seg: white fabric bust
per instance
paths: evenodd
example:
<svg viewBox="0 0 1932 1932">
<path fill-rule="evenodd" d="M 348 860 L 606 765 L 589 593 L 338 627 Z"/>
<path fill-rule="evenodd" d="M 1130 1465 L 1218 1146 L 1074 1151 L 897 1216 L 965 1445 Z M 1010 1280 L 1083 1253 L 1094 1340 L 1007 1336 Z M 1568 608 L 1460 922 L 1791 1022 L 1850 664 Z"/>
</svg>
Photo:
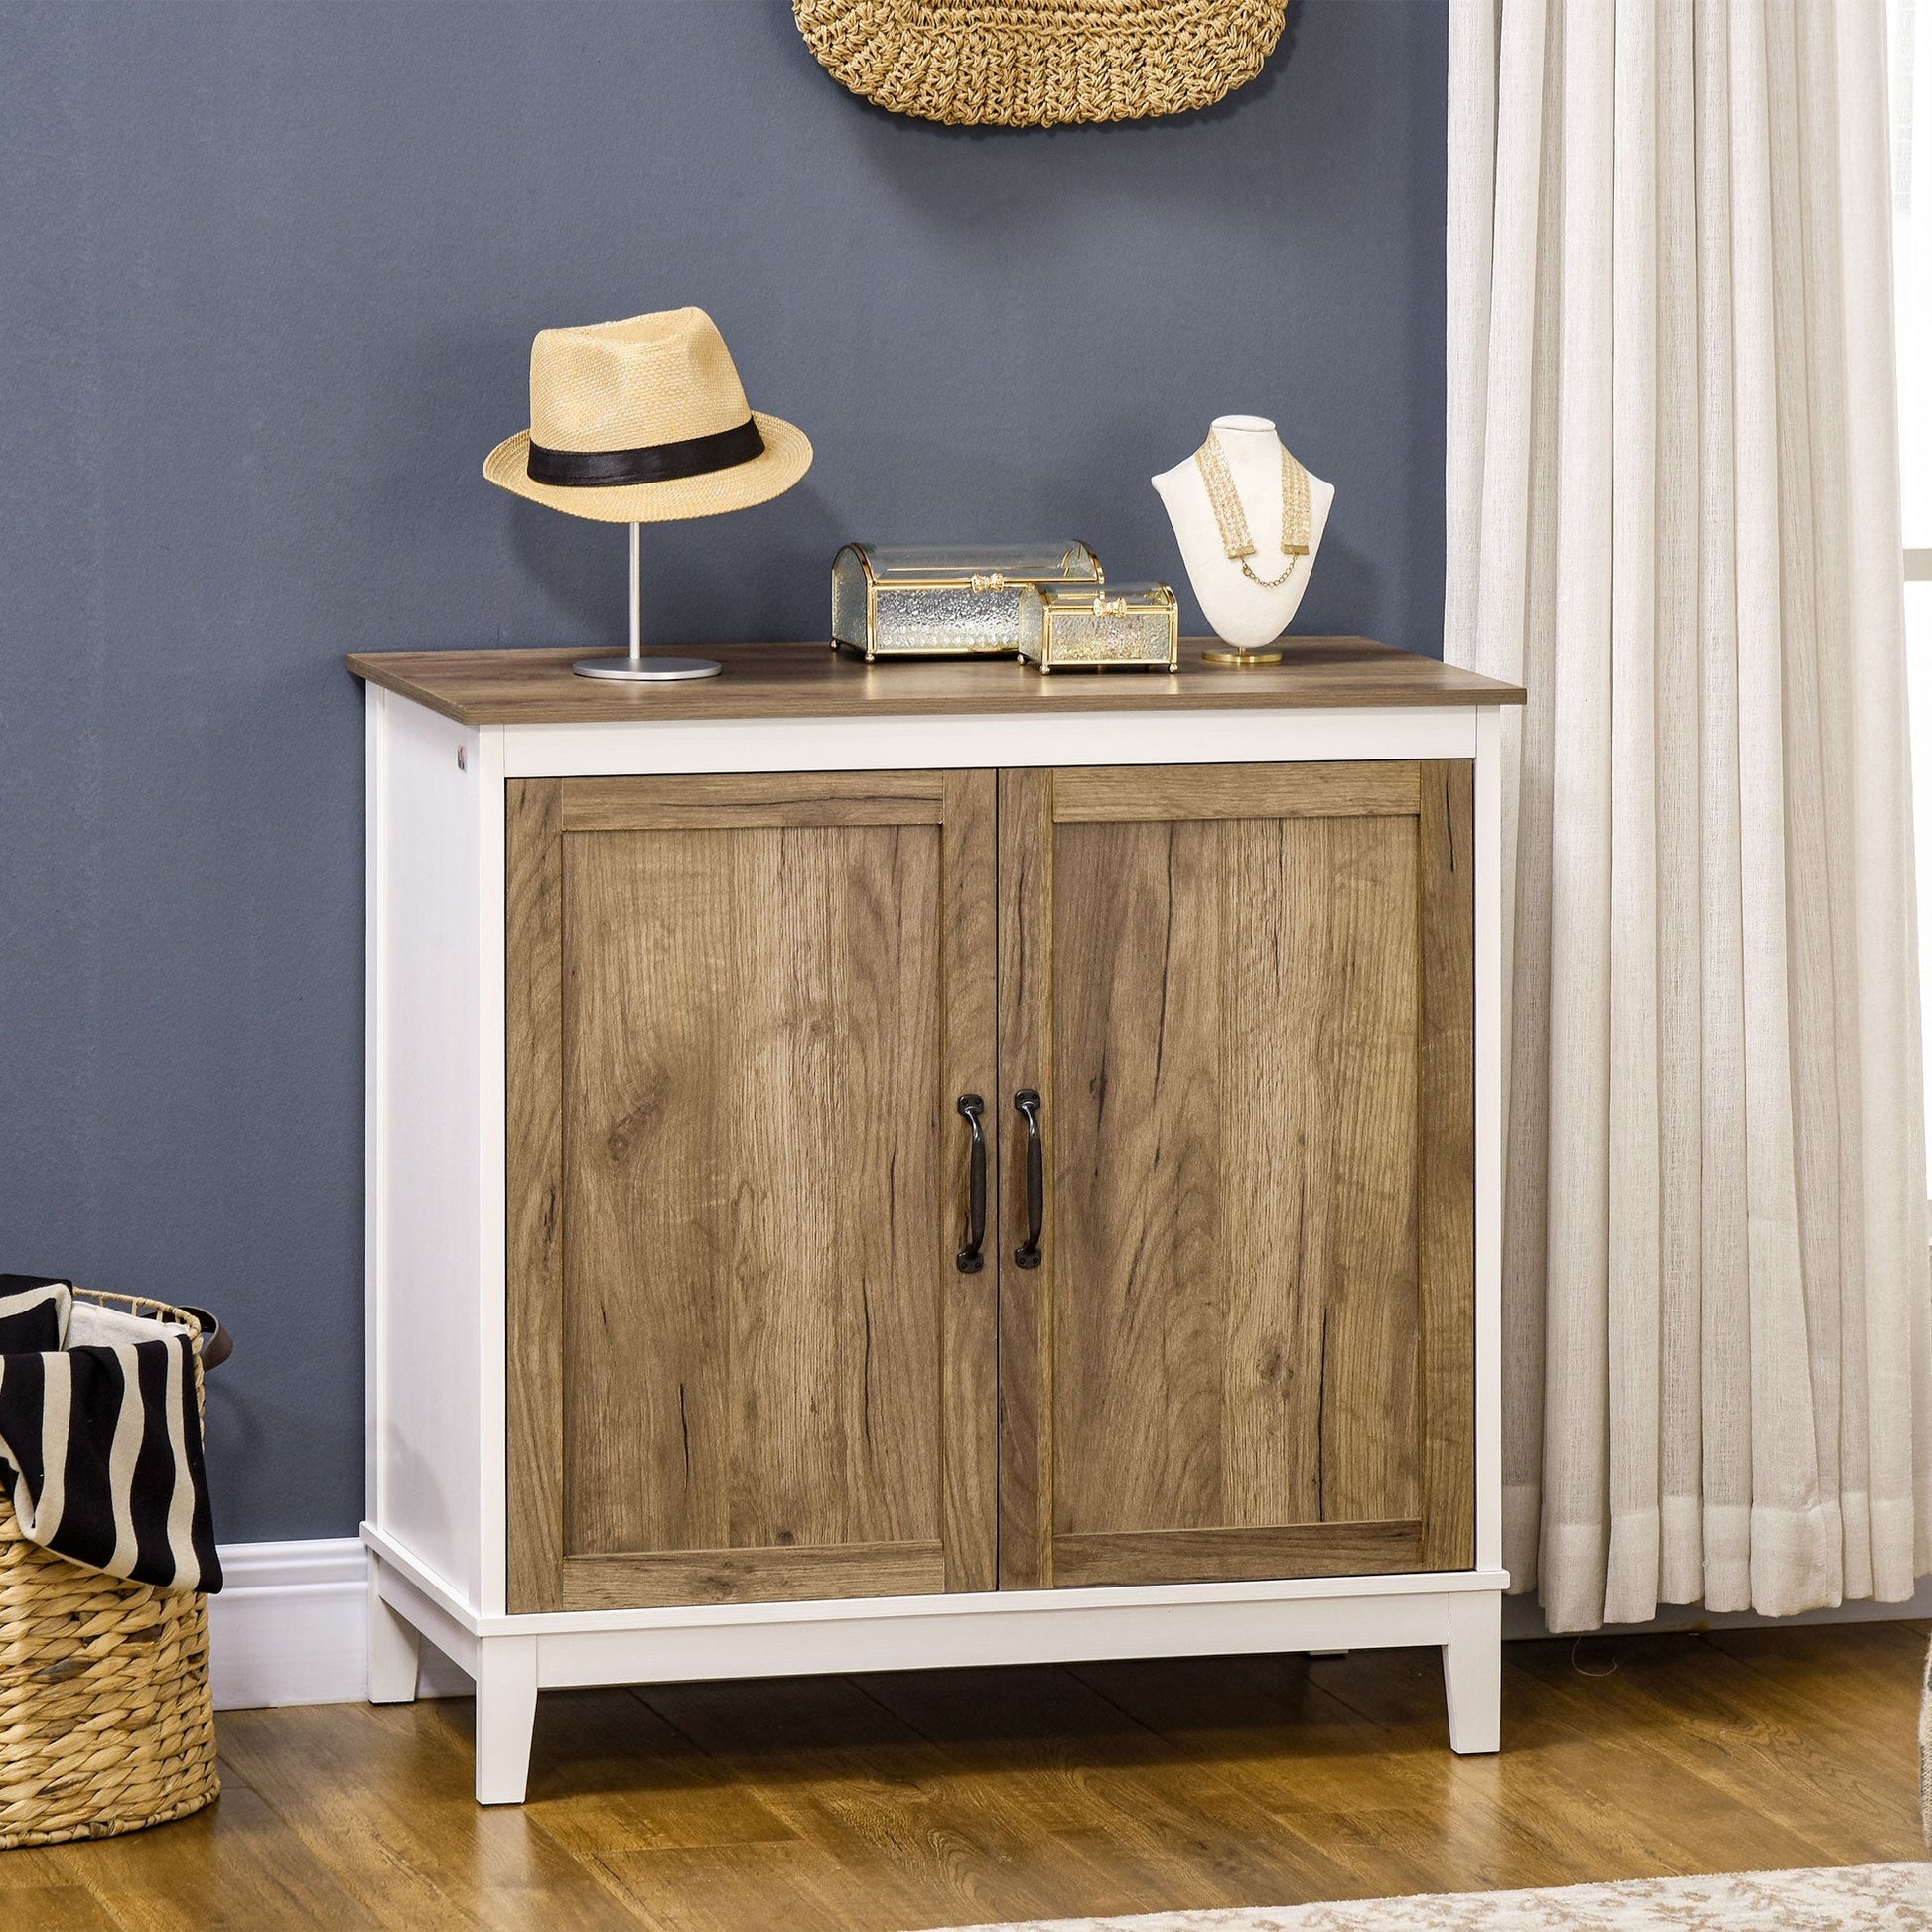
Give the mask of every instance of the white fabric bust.
<svg viewBox="0 0 1932 1932">
<path fill-rule="evenodd" d="M 1250 580 L 1238 560 L 1228 559 L 1200 469 L 1191 455 L 1184 462 L 1151 480 L 1169 514 L 1189 580 L 1207 621 L 1224 642 L 1250 650 L 1272 643 L 1295 618 L 1312 570 L 1335 493 L 1333 485 L 1310 474 L 1310 550 L 1287 581 L 1273 590 Z M 1282 446 L 1273 420 L 1240 414 L 1219 416 L 1212 422 L 1258 550 L 1248 561 L 1257 578 L 1280 578 L 1290 562 L 1279 548 L 1282 504 Z"/>
</svg>

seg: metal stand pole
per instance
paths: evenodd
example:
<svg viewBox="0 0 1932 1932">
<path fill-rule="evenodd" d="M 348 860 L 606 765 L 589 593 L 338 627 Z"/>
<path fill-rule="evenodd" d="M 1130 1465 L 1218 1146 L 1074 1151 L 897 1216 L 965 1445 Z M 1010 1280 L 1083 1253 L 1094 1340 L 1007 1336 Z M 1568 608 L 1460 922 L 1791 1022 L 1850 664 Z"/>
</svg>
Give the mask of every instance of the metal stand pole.
<svg viewBox="0 0 1932 1932">
<path fill-rule="evenodd" d="M 572 668 L 578 676 L 631 682 L 683 681 L 719 676 L 723 667 L 717 660 L 669 655 L 642 655 L 642 622 L 641 524 L 632 521 L 629 526 L 629 643 L 626 657 L 596 657 L 577 661 Z"/>
<path fill-rule="evenodd" d="M 628 601 L 629 640 L 628 654 L 630 670 L 634 675 L 641 665 L 642 600 L 641 569 L 641 525 L 633 521 L 629 526 L 628 556 L 629 576 L 629 597 Z"/>
</svg>

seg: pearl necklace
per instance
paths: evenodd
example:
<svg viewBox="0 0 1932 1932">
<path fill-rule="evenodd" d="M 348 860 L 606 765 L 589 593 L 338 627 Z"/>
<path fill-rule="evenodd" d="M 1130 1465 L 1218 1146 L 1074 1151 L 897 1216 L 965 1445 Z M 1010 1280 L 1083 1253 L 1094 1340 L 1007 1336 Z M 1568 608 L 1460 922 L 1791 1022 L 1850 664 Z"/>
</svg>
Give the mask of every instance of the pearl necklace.
<svg viewBox="0 0 1932 1932">
<path fill-rule="evenodd" d="M 1211 429 L 1206 442 L 1195 456 L 1227 558 L 1238 563 L 1244 575 L 1259 587 L 1273 589 L 1287 584 L 1310 549 L 1311 524 L 1309 477 L 1305 467 L 1282 446 L 1282 553 L 1289 558 L 1288 568 L 1276 579 L 1263 579 L 1256 574 L 1248 560 L 1258 551 L 1219 437 Z"/>
</svg>

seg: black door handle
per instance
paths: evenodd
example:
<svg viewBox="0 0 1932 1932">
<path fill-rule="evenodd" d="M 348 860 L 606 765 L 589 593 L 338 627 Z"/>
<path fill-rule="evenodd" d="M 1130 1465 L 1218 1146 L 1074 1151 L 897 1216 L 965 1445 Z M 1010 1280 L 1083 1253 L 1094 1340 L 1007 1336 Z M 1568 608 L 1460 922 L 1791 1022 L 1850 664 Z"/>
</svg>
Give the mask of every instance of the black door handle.
<svg viewBox="0 0 1932 1932">
<path fill-rule="evenodd" d="M 1029 1234 L 1027 1240 L 1015 1250 L 1014 1259 L 1018 1266 L 1029 1269 L 1040 1267 L 1042 1258 L 1040 1245 L 1043 1225 L 1043 1154 L 1040 1119 L 1042 1102 L 1038 1091 L 1024 1088 L 1014 1095 L 1014 1106 L 1026 1120 L 1028 1133 L 1027 1167 Z"/>
<path fill-rule="evenodd" d="M 969 1215 L 966 1243 L 956 1254 L 956 1269 L 963 1273 L 978 1273 L 985 1267 L 982 1251 L 985 1234 L 987 1206 L 987 1148 L 982 1123 L 985 1102 L 979 1094 L 965 1094 L 956 1101 L 957 1112 L 968 1122 L 972 1137 L 970 1165 Z"/>
</svg>

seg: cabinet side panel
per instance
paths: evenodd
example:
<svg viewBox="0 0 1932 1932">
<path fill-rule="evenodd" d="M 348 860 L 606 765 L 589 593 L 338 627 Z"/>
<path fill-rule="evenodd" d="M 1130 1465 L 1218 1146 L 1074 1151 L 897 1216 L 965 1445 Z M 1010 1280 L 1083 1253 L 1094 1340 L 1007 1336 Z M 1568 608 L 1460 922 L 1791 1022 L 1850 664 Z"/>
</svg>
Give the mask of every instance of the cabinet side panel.
<svg viewBox="0 0 1932 1932">
<path fill-rule="evenodd" d="M 1028 1228 L 1026 1141 L 1012 1106 L 1015 1090 L 1030 1087 L 1043 1092 L 1048 1124 L 1054 1119 L 1051 1011 L 1052 814 L 1054 775 L 1050 770 L 1002 770 L 998 783 L 999 918 L 999 1082 L 989 1106 L 989 1131 L 999 1148 L 997 1208 L 989 1229 L 989 1245 L 999 1273 L 998 1453 L 1000 1586 L 1007 1589 L 1051 1586 L 1052 1352 L 1051 1298 L 1055 1260 L 1053 1163 L 1046 1161 L 1042 1266 L 1016 1266 L 1015 1245 Z"/>
<path fill-rule="evenodd" d="M 989 770 L 945 774 L 942 879 L 946 1077 L 942 1097 L 955 1103 L 964 1094 L 979 1092 L 994 1116 L 988 1139 L 988 1247 L 995 1261 L 977 1272 L 951 1271 L 944 1316 L 944 1488 L 946 1588 L 957 1591 L 997 1587 L 998 1402 L 999 1104 L 997 1053 L 997 899 L 996 775 Z M 970 1198 L 970 1137 L 956 1112 L 946 1123 L 955 1149 L 948 1177 L 950 1198 L 960 1202 Z"/>
<path fill-rule="evenodd" d="M 482 961 L 478 944 L 481 861 L 478 733 L 412 704 L 390 700 L 379 729 L 376 845 L 370 880 L 371 1127 L 377 1143 L 369 1167 L 376 1197 L 369 1217 L 371 1336 L 377 1359 L 372 1515 L 375 1524 L 476 1604 L 481 1587 L 480 1389 L 481 1132 L 476 1099 Z"/>
<path fill-rule="evenodd" d="M 1415 819 L 1309 820 L 1288 826 L 1283 881 L 1290 913 L 1283 923 L 1285 1004 L 1310 1006 L 1320 1014 L 1298 1120 L 1305 1175 L 1321 1205 L 1304 1218 L 1305 1254 L 1321 1257 L 1326 1273 L 1318 1402 L 1322 1520 L 1351 1522 L 1415 1516 L 1421 1490 L 1421 1273 L 1418 1249 L 1420 1031 L 1425 970 L 1417 910 L 1418 831 Z M 1259 1404 L 1243 1409 L 1251 1436 L 1261 1425 Z M 1279 1091 L 1296 1091 L 1289 1066 L 1282 1063 Z M 1254 1376 L 1247 1387 L 1257 1398 L 1264 1384 Z"/>
<path fill-rule="evenodd" d="M 385 1088 L 380 1050 L 385 932 L 379 915 L 384 890 L 387 729 L 385 714 L 390 695 L 375 685 L 365 686 L 365 788 L 364 1180 L 364 1519 L 372 1524 L 378 1519 L 379 1420 L 384 1410 L 378 1306 L 379 1258 L 382 1241 L 380 1162 L 385 1128 Z"/>
<path fill-rule="evenodd" d="M 941 839 L 934 823 L 570 833 L 563 838 L 563 1547 L 567 1560 L 648 1553 L 932 1543 L 940 1539 L 940 1311 L 946 1288 L 941 1157 L 957 1140 L 941 1113 Z"/>
<path fill-rule="evenodd" d="M 1421 1259 L 1424 1285 L 1424 1561 L 1432 1569 L 1466 1569 L 1475 1563 L 1475 1482 L 1476 1165 L 1474 1067 L 1475 870 L 1473 766 L 1469 760 L 1444 760 L 1423 765 L 1421 834 L 1424 946 L 1423 1107 L 1424 1145 Z"/>
<path fill-rule="evenodd" d="M 550 779 L 510 781 L 505 788 L 505 1042 L 508 1502 L 508 1602 L 512 1612 L 555 1607 L 561 1602 L 563 1343 L 562 1338 L 562 1192 L 561 1031 L 563 918 L 562 890 L 562 782 Z"/>
<path fill-rule="evenodd" d="M 1228 1309 L 1217 1182 L 1227 1160 L 1228 1106 L 1219 1076 L 1223 935 L 1217 892 L 1220 824 L 1067 823 L 1055 827 L 1052 967 L 1055 1071 L 1051 1128 L 1057 1244 L 1052 1299 L 1053 1530 L 1056 1534 L 1191 1526 L 1224 1521 L 1222 1454 Z M 1282 1461 L 1312 1471 L 1314 1459 L 1282 1431 Z M 1273 1520 L 1298 1521 L 1317 1515 L 1312 1493 Z M 1286 1339 L 1276 1350 L 1292 1372 L 1300 1356 Z"/>
<path fill-rule="evenodd" d="M 1416 819 L 1398 816 L 1267 816 L 1058 825 L 1053 952 L 1060 1236 L 1054 1282 L 1054 1529 L 1059 1535 L 1412 1522 L 1420 1504 L 1417 1220 L 1419 956 Z"/>
</svg>

